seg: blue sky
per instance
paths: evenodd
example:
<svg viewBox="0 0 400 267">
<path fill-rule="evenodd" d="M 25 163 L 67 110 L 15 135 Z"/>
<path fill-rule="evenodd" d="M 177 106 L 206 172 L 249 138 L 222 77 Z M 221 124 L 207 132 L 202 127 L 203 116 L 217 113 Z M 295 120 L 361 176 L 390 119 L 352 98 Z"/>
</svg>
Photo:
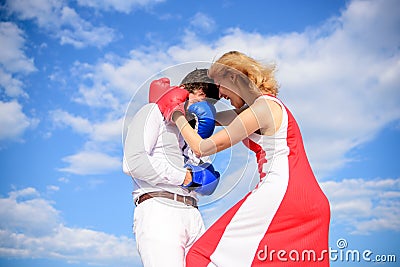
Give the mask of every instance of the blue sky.
<svg viewBox="0 0 400 267">
<path fill-rule="evenodd" d="M 335 1 L 194 1 L 132 0 L 72 1 L 50 0 L 2 0 L 0 11 L 0 167 L 0 266 L 141 266 L 131 228 L 134 205 L 131 200 L 132 181 L 121 170 L 122 142 L 125 113 L 133 112 L 145 102 L 147 94 L 146 81 L 151 77 L 174 73 L 176 80 L 185 74 L 175 65 L 180 64 L 192 67 L 201 61 L 209 62 L 230 50 L 239 50 L 266 63 L 275 62 L 278 68 L 277 77 L 281 85 L 279 96 L 293 112 L 301 128 L 310 162 L 323 189 L 330 200 L 332 213 L 330 239 L 331 249 L 338 249 L 336 242 L 341 238 L 347 239 L 348 249 L 363 251 L 369 249 L 376 255 L 395 255 L 400 262 L 400 169 L 398 160 L 400 124 L 400 6 L 396 0 Z M 240 144 L 215 156 L 215 166 L 224 176 L 214 196 L 202 199 L 201 211 L 208 226 L 251 189 L 256 178 L 254 156 Z M 344 262 L 336 259 L 331 266 L 375 266 L 374 262 Z M 378 266 L 397 266 L 387 262 Z M 224 108 L 223 102 L 217 107 Z"/>
</svg>

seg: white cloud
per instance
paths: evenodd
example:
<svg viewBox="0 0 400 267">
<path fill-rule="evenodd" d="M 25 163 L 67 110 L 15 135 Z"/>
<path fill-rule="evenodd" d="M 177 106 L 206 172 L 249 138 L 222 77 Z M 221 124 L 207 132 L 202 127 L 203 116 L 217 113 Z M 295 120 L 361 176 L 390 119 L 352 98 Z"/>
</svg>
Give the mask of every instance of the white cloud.
<svg viewBox="0 0 400 267">
<path fill-rule="evenodd" d="M 9 197 L 7 198 L 0 198 L 0 222 L 0 229 L 4 231 L 12 231 L 16 233 L 20 233 L 22 232 L 34 236 L 41 236 L 51 234 L 53 228 L 58 226 L 59 217 L 59 212 L 54 209 L 47 201 L 41 198 L 39 193 L 33 188 L 26 188 L 21 190 L 10 192 Z M 43 222 L 47 222 L 44 225 Z"/>
<path fill-rule="evenodd" d="M 60 212 L 53 207 L 53 203 L 41 197 L 38 191 L 33 188 L 27 188 L 10 192 L 8 197 L 4 197 L 0 198 L 0 248 L 0 256 L 4 258 L 40 258 L 55 259 L 70 262 L 83 262 L 87 264 L 115 266 L 125 266 L 140 265 L 140 260 L 135 248 L 133 238 L 122 236 L 119 237 L 99 231 L 82 228 L 72 228 L 65 225 L 60 217 Z"/>
<path fill-rule="evenodd" d="M 57 0 L 34 0 L 30 1 L 22 0 L 16 0 L 12 1 L 7 1 L 6 6 L 11 11 L 16 13 L 22 19 L 36 19 L 39 25 L 42 26 L 46 25 L 50 21 L 57 21 L 57 15 L 56 17 L 57 11 L 61 9 L 63 5 L 63 1 Z"/>
<path fill-rule="evenodd" d="M 0 129 L 0 141 L 7 140 L 15 140 L 19 141 L 22 140 L 22 136 L 27 129 L 31 128 L 35 128 L 39 121 L 36 119 L 31 119 L 26 116 L 22 111 L 22 107 L 19 103 L 15 101 L 9 102 L 4 102 L 0 101 L 0 125 L 2 125 Z"/>
<path fill-rule="evenodd" d="M 94 125 L 94 131 L 92 135 L 92 140 L 102 142 L 106 141 L 119 142 L 121 139 L 122 128 L 122 124 L 123 118 L 122 118 L 114 120 L 100 122 Z"/>
<path fill-rule="evenodd" d="M 62 110 L 55 110 L 50 112 L 50 115 L 54 124 L 59 127 L 69 127 L 79 134 L 83 134 L 88 135 L 91 141 L 104 142 L 118 142 L 121 136 L 122 122 L 122 118 L 102 121 L 100 122 L 92 122 L 88 119 L 78 116 L 74 115 Z"/>
<path fill-rule="evenodd" d="M 75 116 L 65 111 L 61 110 L 55 110 L 50 112 L 50 115 L 55 125 L 60 126 L 68 126 L 72 128 L 75 132 L 89 134 L 93 131 L 93 125 L 89 122 L 90 121 L 79 116 Z"/>
<path fill-rule="evenodd" d="M 207 33 L 209 33 L 213 31 L 215 29 L 216 25 L 215 21 L 209 16 L 206 15 L 206 14 L 199 12 L 197 13 L 196 13 L 192 19 L 191 18 L 190 24 L 194 29 L 198 29 Z"/>
<path fill-rule="evenodd" d="M 102 26 L 97 27 L 92 25 L 90 22 L 84 19 L 73 9 L 65 4 L 65 2 L 61 0 L 14 0 L 8 1 L 6 5 L 10 12 L 15 13 L 21 20 L 34 20 L 38 26 L 46 30 L 51 34 L 60 40 L 60 44 L 70 44 L 78 48 L 89 46 L 103 47 L 113 41 L 115 37 L 115 32 L 110 28 Z"/>
<path fill-rule="evenodd" d="M 79 96 L 74 98 L 73 100 L 78 103 L 86 105 L 91 107 L 104 108 L 112 110 L 120 110 L 121 104 L 119 100 L 114 94 L 110 92 L 110 88 L 105 87 L 104 85 L 97 86 L 99 87 L 94 87 L 80 86 L 79 91 Z"/>
<path fill-rule="evenodd" d="M 35 67 L 33 61 L 33 59 L 29 59 L 26 55 L 24 51 L 25 42 L 24 33 L 18 26 L 13 23 L 9 22 L 0 22 L 0 41 L 2 45 L 2 48 L 0 52 L 0 63 L 3 67 L 6 70 L 13 73 L 17 72 L 28 73 L 35 71 Z"/>
<path fill-rule="evenodd" d="M 69 156 L 63 158 L 62 160 L 68 164 L 68 166 L 63 168 L 58 169 L 62 171 L 82 175 L 97 174 L 101 174 L 117 170 L 122 168 L 122 162 L 121 157 L 113 157 L 101 152 L 83 151 L 76 154 Z"/>
<path fill-rule="evenodd" d="M 109 10 L 113 9 L 117 11 L 125 13 L 129 13 L 135 9 L 148 7 L 165 1 L 166 0 L 79 0 L 77 1 L 79 5 L 84 6 L 90 7 L 102 10 Z"/>
<path fill-rule="evenodd" d="M 21 80 L 14 78 L 12 74 L 5 71 L 0 66 L 0 84 L 5 90 L 5 94 L 10 97 L 15 97 L 22 96 L 27 97 L 28 95 L 22 90 L 23 84 Z"/>
<path fill-rule="evenodd" d="M 3 87 L 7 96 L 12 97 L 20 97 L 18 96 L 28 97 L 27 93 L 22 90 L 24 85 L 20 76 L 28 74 L 36 70 L 32 59 L 28 58 L 24 52 L 25 40 L 23 31 L 16 25 L 10 22 L 0 22 L 0 43 L 2 44 L 2 48 L 0 51 L 0 87 Z"/>
<path fill-rule="evenodd" d="M 57 32 L 57 36 L 60 40 L 61 44 L 70 44 L 78 48 L 89 46 L 93 46 L 102 47 L 107 45 L 115 39 L 115 34 L 113 29 L 104 26 L 96 27 L 89 22 L 81 18 L 72 8 L 66 6 L 61 9 L 61 19 L 64 25 L 60 25 L 60 32 Z M 68 28 L 72 27 L 72 30 L 68 29 Z M 65 24 L 68 27 L 64 27 Z"/>
<path fill-rule="evenodd" d="M 132 50 L 128 58 L 123 58 L 113 54 L 108 54 L 95 65 L 90 65 L 85 63 L 77 62 L 71 71 L 74 74 L 79 73 L 79 77 L 82 77 L 81 84 L 78 97 L 74 97 L 74 100 L 80 103 L 85 104 L 91 107 L 98 107 L 107 108 L 121 113 L 126 110 L 121 110 L 121 104 L 126 104 L 132 96 L 144 82 L 152 76 L 176 62 L 163 52 L 157 50 L 152 48 L 147 48 L 146 51 Z"/>
<path fill-rule="evenodd" d="M 303 34 L 300 39 L 298 35 L 278 38 L 272 38 L 268 40 L 276 54 L 279 66 L 279 77 L 282 84 L 282 95 L 293 110 L 301 125 L 313 166 L 323 173 L 340 167 L 352 159 L 345 156 L 346 152 L 360 144 L 369 140 L 388 123 L 399 119 L 400 109 L 399 110 L 400 92 L 396 89 L 400 83 L 400 76 L 393 76 L 393 71 L 400 72 L 400 55 L 397 47 L 400 37 L 393 37 L 400 22 L 398 16 L 389 10 L 399 10 L 396 1 L 352 1 L 340 17 L 327 23 L 324 28 L 312 30 Z M 285 53 L 291 47 L 295 47 L 295 53 Z M 378 102 L 384 103 L 383 107 Z"/>
<path fill-rule="evenodd" d="M 120 145 L 122 134 L 122 118 L 94 123 L 87 119 L 82 117 L 73 115 L 63 110 L 55 110 L 50 112 L 50 116 L 53 122 L 56 127 L 69 127 L 76 133 L 86 136 L 87 138 L 82 151 L 78 152 L 75 154 L 64 157 L 62 160 L 68 164 L 67 166 L 59 169 L 61 171 L 82 175 L 93 174 L 101 174 L 121 169 L 121 158 L 113 156 L 107 155 L 108 152 L 115 152 L 115 146 Z"/>
<path fill-rule="evenodd" d="M 378 179 L 374 180 L 356 179 L 345 179 L 341 181 L 330 181 L 322 182 L 321 185 L 329 200 L 331 205 L 332 216 L 331 225 L 344 225 L 348 228 L 347 230 L 355 234 L 368 234 L 375 231 L 382 231 L 387 230 L 396 231 L 400 231 L 400 178 L 395 179 Z"/>
<path fill-rule="evenodd" d="M 58 180 L 59 182 L 64 183 L 66 184 L 70 182 L 70 180 L 68 178 L 64 177 L 60 177 Z"/>
<path fill-rule="evenodd" d="M 54 192 L 59 191 L 60 187 L 58 186 L 53 185 L 49 185 L 45 188 L 50 192 Z"/>
</svg>

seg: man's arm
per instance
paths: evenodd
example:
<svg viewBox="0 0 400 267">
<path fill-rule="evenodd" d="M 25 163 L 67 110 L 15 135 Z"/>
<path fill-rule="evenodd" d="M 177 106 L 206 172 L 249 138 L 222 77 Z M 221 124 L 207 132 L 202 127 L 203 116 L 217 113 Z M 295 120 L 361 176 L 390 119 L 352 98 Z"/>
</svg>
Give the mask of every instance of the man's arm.
<svg viewBox="0 0 400 267">
<path fill-rule="evenodd" d="M 127 134 L 124 145 L 124 172 L 137 179 L 142 180 L 154 186 L 158 184 L 164 184 L 181 185 L 185 178 L 187 171 L 183 166 L 175 166 L 169 161 L 153 157 L 153 149 L 159 137 L 159 132 L 161 125 L 163 122 L 163 117 L 156 104 L 149 104 L 142 108 L 134 117 L 128 128 Z"/>
</svg>

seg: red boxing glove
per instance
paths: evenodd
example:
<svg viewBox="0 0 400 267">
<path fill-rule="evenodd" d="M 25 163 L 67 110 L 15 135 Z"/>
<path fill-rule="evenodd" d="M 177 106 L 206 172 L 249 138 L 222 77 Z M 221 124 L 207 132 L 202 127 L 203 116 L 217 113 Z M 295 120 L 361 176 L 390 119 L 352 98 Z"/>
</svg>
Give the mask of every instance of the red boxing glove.
<svg viewBox="0 0 400 267">
<path fill-rule="evenodd" d="M 172 114 L 176 111 L 180 111 L 184 115 L 185 115 L 184 104 L 187 99 L 188 99 L 189 93 L 188 91 L 182 88 L 177 86 L 173 86 L 164 94 L 160 97 L 160 99 L 156 102 L 158 105 L 160 110 L 164 117 L 167 121 L 171 121 Z"/>
<path fill-rule="evenodd" d="M 152 81 L 150 85 L 149 92 L 149 103 L 155 103 L 167 92 L 171 89 L 170 82 L 171 81 L 167 78 L 160 78 L 160 79 Z"/>
</svg>

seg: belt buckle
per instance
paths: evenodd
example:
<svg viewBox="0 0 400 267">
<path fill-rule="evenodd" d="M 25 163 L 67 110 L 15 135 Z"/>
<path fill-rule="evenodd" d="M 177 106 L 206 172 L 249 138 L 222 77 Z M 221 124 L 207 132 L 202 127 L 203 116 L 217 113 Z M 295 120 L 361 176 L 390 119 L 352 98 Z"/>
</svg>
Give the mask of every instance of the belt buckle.
<svg viewBox="0 0 400 267">
<path fill-rule="evenodd" d="M 183 196 L 183 203 L 188 206 L 193 206 L 193 203 L 189 203 L 186 201 L 190 198 L 186 196 Z M 192 202 L 191 200 L 190 202 Z"/>
<path fill-rule="evenodd" d="M 135 206 L 138 206 L 140 204 L 138 203 L 140 200 L 140 196 L 138 196 L 135 201 Z"/>
</svg>

